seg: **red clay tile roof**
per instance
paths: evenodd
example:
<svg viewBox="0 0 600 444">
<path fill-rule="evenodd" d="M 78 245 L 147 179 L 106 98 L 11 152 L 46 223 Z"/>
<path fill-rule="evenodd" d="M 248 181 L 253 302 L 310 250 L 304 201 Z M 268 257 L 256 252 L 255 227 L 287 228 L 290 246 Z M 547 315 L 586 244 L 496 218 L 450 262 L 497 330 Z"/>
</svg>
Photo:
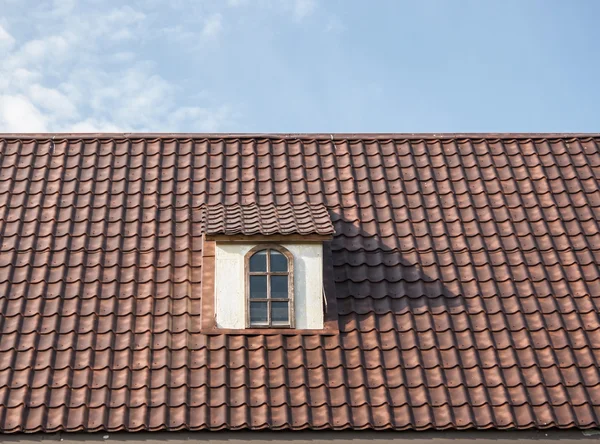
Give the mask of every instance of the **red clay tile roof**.
<svg viewBox="0 0 600 444">
<path fill-rule="evenodd" d="M 129 135 L 57 137 L 8 136 L 0 140 L 0 429 L 5 432 L 24 431 L 332 428 L 421 429 L 469 428 L 592 427 L 600 425 L 600 336 L 598 312 L 600 305 L 600 136 L 372 136 L 149 136 Z M 335 225 L 332 253 L 340 333 L 331 336 L 277 334 L 265 336 L 200 335 L 202 223 L 202 205 L 325 205 Z"/>
<path fill-rule="evenodd" d="M 221 204 L 203 206 L 201 210 L 203 212 L 204 230 L 205 234 L 221 234 L 230 235 L 239 234 L 246 235 L 299 234 L 306 235 L 310 234 L 331 235 L 335 232 L 326 207 L 322 204 L 311 205 L 305 202 L 298 204 L 273 205 L 275 204 L 259 205 L 255 204 L 243 205 L 235 204 L 226 206 Z"/>
</svg>

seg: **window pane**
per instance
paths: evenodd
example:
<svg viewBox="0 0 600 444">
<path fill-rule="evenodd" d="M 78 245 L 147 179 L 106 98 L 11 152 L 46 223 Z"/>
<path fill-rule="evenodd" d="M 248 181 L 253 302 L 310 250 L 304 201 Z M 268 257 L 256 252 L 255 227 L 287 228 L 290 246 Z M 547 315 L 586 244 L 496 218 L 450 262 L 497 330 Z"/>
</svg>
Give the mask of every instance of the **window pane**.
<svg viewBox="0 0 600 444">
<path fill-rule="evenodd" d="M 250 299 L 257 298 L 267 298 L 267 276 L 256 275 L 258 276 L 250 276 Z"/>
<path fill-rule="evenodd" d="M 271 298 L 288 299 L 288 276 L 271 276 Z"/>
<path fill-rule="evenodd" d="M 270 250 L 271 258 L 271 271 L 276 272 L 287 272 L 287 260 L 286 256 L 275 250 Z"/>
<path fill-rule="evenodd" d="M 262 250 L 253 254 L 250 259 L 249 264 L 249 268 L 251 272 L 266 272 L 266 250 Z"/>
<path fill-rule="evenodd" d="M 272 325 L 289 325 L 288 302 L 272 302 L 272 310 L 271 317 Z"/>
<path fill-rule="evenodd" d="M 250 302 L 250 323 L 253 325 L 263 325 L 268 324 L 267 307 L 267 302 Z"/>
</svg>

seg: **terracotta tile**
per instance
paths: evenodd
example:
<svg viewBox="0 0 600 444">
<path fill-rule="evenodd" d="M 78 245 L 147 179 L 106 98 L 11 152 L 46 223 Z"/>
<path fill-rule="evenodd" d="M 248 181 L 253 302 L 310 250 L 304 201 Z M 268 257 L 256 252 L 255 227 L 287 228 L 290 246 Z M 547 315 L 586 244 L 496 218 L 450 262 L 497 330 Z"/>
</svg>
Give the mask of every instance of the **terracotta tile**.
<svg viewBox="0 0 600 444">
<path fill-rule="evenodd" d="M 218 428 L 393 428 L 598 426 L 598 393 L 600 275 L 595 265 L 600 260 L 598 142 L 595 138 L 554 139 L 534 138 L 428 139 L 360 138 L 344 139 L 252 138 L 55 140 L 52 156 L 47 139 L 27 137 L 22 143 L 1 144 L 0 205 L 5 214 L 0 251 L 0 313 L 4 319 L 0 341 L 0 408 L 5 408 L 3 431 Z M 332 248 L 341 335 L 292 337 L 199 336 L 199 273 L 188 266 L 190 251 L 201 251 L 203 233 L 335 233 Z"/>
</svg>

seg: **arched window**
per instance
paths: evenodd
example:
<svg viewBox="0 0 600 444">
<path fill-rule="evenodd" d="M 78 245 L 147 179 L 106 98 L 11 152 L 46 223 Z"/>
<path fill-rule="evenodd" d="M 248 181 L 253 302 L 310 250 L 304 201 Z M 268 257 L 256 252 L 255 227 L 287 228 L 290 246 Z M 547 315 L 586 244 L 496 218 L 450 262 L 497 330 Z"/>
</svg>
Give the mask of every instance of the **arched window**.
<svg viewBox="0 0 600 444">
<path fill-rule="evenodd" d="M 294 326 L 293 305 L 293 256 L 289 251 L 279 245 L 261 245 L 250 250 L 246 256 L 246 289 L 247 311 L 247 325 L 251 327 L 286 327 L 290 328 Z"/>
</svg>

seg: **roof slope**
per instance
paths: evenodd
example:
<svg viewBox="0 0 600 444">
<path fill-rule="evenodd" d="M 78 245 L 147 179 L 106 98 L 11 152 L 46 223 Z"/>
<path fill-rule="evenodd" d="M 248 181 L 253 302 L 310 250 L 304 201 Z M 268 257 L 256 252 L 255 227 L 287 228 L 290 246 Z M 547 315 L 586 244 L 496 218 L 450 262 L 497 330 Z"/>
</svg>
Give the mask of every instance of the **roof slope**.
<svg viewBox="0 0 600 444">
<path fill-rule="evenodd" d="M 337 138 L 164 136 L 58 137 L 7 137 L 0 140 L 0 429 L 6 431 L 210 429 L 233 428 L 429 428 L 592 427 L 600 424 L 600 380 L 599 279 L 600 157 L 598 136 L 429 138 L 383 137 Z M 203 205 L 325 205 L 334 223 L 333 260 L 340 335 L 205 336 L 200 334 L 202 223 Z"/>
</svg>

